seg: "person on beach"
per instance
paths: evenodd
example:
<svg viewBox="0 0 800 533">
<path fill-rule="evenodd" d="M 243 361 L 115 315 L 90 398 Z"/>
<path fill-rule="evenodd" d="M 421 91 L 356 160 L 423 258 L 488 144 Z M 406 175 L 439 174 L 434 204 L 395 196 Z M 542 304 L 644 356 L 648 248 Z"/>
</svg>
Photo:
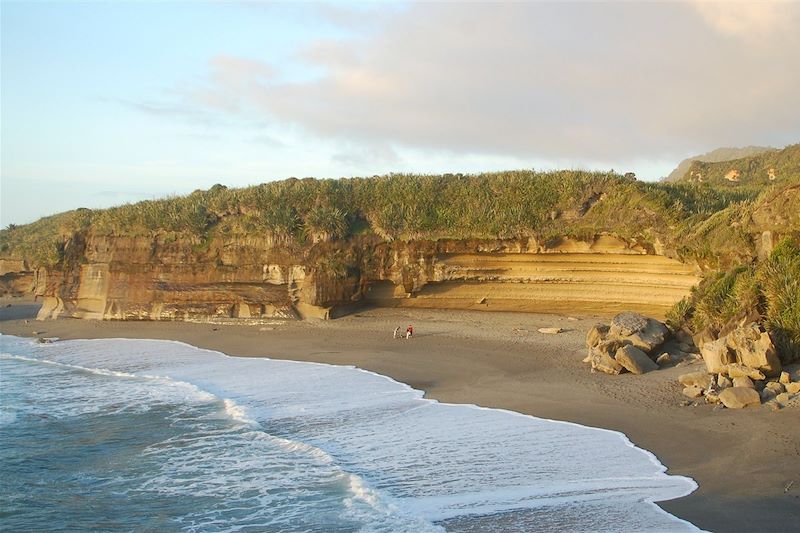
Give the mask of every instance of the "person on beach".
<svg viewBox="0 0 800 533">
<path fill-rule="evenodd" d="M 410 339 L 413 335 L 413 326 L 411 325 L 409 325 L 406 330 L 406 339 Z"/>
<path fill-rule="evenodd" d="M 400 326 L 397 326 L 394 330 L 393 334 L 393 338 L 395 339 L 398 337 L 399 329 L 400 331 Z"/>
</svg>

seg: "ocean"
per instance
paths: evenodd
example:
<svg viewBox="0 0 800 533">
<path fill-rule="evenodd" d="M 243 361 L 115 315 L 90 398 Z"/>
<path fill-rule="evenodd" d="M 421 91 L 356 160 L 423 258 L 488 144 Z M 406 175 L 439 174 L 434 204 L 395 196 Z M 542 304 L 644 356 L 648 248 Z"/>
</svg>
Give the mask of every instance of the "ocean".
<svg viewBox="0 0 800 533">
<path fill-rule="evenodd" d="M 696 527 L 663 511 L 652 502 L 685 496 L 697 487 L 692 479 L 668 475 L 653 454 L 632 445 L 622 433 L 475 406 L 446 404 L 423 398 L 423 392 L 380 375 L 350 367 L 255 358 L 238 358 L 176 342 L 126 339 L 58 341 L 51 344 L 5 335 L 0 337 L 0 524 L 5 531 L 427 532 L 602 531 L 699 531 Z"/>
</svg>

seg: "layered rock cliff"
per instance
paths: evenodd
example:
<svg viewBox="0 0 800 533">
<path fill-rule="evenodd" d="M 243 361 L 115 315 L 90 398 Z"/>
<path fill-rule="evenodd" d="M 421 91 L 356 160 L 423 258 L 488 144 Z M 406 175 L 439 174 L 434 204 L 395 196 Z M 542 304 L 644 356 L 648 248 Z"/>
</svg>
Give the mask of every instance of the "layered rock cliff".
<svg viewBox="0 0 800 533">
<path fill-rule="evenodd" d="M 659 316 L 689 293 L 701 274 L 762 262 L 783 238 L 799 242 L 800 177 L 794 165 L 800 155 L 800 144 L 735 163 L 745 170 L 774 164 L 776 179 L 743 177 L 739 182 L 713 180 L 700 183 L 650 184 L 612 173 L 510 171 L 490 174 L 425 176 L 403 175 L 335 180 L 291 179 L 232 190 L 220 185 L 181 197 L 145 201 L 102 210 L 79 209 L 0 230 L 3 291 L 10 294 L 32 288 L 45 302 L 40 316 L 115 319 L 256 319 L 272 317 L 333 317 L 359 305 L 613 314 L 624 308 Z"/>
<path fill-rule="evenodd" d="M 267 238 L 216 240 L 206 243 L 169 242 L 159 238 L 91 236 L 74 235 L 64 246 L 64 259 L 59 269 L 39 269 L 36 278 L 36 293 L 45 300 L 39 318 L 65 317 L 132 320 L 162 320 L 247 319 L 276 317 L 331 318 L 359 304 L 390 306 L 550 312 L 589 312 L 607 314 L 631 308 L 659 315 L 687 294 L 698 279 L 695 268 L 612 236 L 601 236 L 589 241 L 557 239 L 545 244 L 530 240 L 451 240 L 404 242 L 389 242 L 368 238 L 296 248 Z"/>
</svg>

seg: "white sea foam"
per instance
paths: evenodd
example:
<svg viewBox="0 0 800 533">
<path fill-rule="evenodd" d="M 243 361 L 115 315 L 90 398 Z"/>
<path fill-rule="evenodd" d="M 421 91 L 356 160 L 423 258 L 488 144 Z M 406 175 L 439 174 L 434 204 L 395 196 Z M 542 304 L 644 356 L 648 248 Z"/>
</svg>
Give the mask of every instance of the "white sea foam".
<svg viewBox="0 0 800 533">
<path fill-rule="evenodd" d="M 259 424 L 257 422 L 247 417 L 245 409 L 237 404 L 232 399 L 224 399 L 223 403 L 225 411 L 231 418 L 244 424 L 255 426 Z"/>
<path fill-rule="evenodd" d="M 245 514 L 258 524 L 284 523 L 321 507 L 310 504 L 306 487 L 329 487 L 313 498 L 340 502 L 342 523 L 359 524 L 364 531 L 439 530 L 433 523 L 488 514 L 547 511 L 575 530 L 618 531 L 698 531 L 694 526 L 663 511 L 652 503 L 687 495 L 697 487 L 690 478 L 666 475 L 664 466 L 651 453 L 636 447 L 621 433 L 476 406 L 446 404 L 423 398 L 423 393 L 387 377 L 351 367 L 234 357 L 172 341 L 122 340 L 61 341 L 43 348 L 27 340 L 3 336 L 0 341 L 10 357 L 78 370 L 132 383 L 129 391 L 112 400 L 90 397 L 99 407 L 179 400 L 194 405 L 220 403 L 219 412 L 236 424 L 228 429 L 201 430 L 176 436 L 145 449 L 144 455 L 159 459 L 160 471 L 145 482 L 146 488 L 170 494 L 214 494 L 223 488 L 237 506 L 259 506 Z M 208 513 L 185 523 L 209 525 L 213 517 Z M 280 519 L 265 514 L 264 508 L 282 513 Z M 528 521 L 523 529 L 536 530 Z"/>
</svg>

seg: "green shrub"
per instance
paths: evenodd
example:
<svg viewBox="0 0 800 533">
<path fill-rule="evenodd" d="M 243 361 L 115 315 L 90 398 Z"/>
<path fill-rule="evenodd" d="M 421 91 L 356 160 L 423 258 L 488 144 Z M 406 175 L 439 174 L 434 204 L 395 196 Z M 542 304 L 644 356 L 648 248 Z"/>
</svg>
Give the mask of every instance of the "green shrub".
<svg viewBox="0 0 800 533">
<path fill-rule="evenodd" d="M 759 273 L 759 279 L 763 287 L 764 297 L 766 304 L 766 325 L 773 334 L 779 350 L 786 360 L 800 360 L 800 249 L 795 242 L 784 239 L 774 250 L 770 256 L 764 263 Z"/>
<path fill-rule="evenodd" d="M 719 329 L 736 313 L 736 303 L 733 297 L 733 290 L 740 268 L 736 270 L 720 275 L 715 279 L 707 280 L 705 287 L 701 286 L 700 297 L 696 299 L 692 316 L 693 329 L 698 330 L 709 327 Z"/>
<path fill-rule="evenodd" d="M 669 327 L 674 331 L 678 330 L 692 318 L 693 308 L 692 298 L 688 297 L 684 297 L 680 301 L 676 302 L 666 315 L 666 321 Z"/>
<path fill-rule="evenodd" d="M 751 266 L 739 266 L 722 273 L 708 275 L 692 292 L 691 296 L 675 304 L 667 316 L 670 327 L 677 328 L 686 325 L 695 331 L 709 327 L 718 330 L 732 320 L 756 311 L 760 314 L 762 324 L 770 333 L 784 362 L 800 359 L 800 248 L 795 240 L 784 239 L 765 261 Z"/>
<path fill-rule="evenodd" d="M 716 277 L 707 280 L 693 293 L 693 308 L 685 311 L 684 316 L 690 316 L 692 328 L 697 331 L 707 327 L 719 330 L 731 320 L 747 313 L 751 310 L 762 311 L 763 307 L 762 301 L 763 297 L 758 275 L 754 267 L 740 266 Z"/>
<path fill-rule="evenodd" d="M 336 207 L 322 205 L 318 205 L 308 211 L 304 219 L 304 223 L 306 234 L 312 237 L 319 237 L 323 240 L 336 239 L 344 236 L 347 232 L 348 227 L 347 216 L 345 212 Z"/>
</svg>

